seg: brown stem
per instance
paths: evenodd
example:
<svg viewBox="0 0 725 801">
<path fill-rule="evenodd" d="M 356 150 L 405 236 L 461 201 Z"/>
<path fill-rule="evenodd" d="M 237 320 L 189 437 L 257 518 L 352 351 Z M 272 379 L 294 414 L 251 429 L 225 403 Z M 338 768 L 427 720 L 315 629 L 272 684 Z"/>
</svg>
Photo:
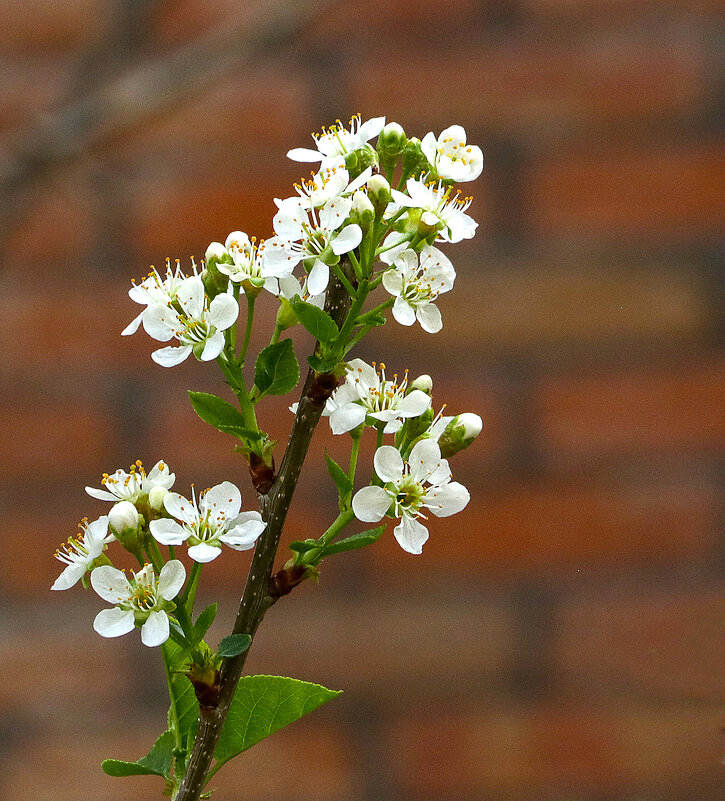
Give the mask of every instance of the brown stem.
<svg viewBox="0 0 725 801">
<path fill-rule="evenodd" d="M 318 375 L 310 369 L 307 376 L 278 475 L 267 493 L 259 495 L 261 515 L 268 525 L 257 543 L 232 634 L 247 633 L 253 638 L 266 612 L 278 599 L 269 594 L 269 583 L 280 538 L 298 478 L 316 426 L 319 421 L 326 401 L 336 386 L 336 380 L 329 374 Z M 213 759 L 213 755 L 249 651 L 225 661 L 221 670 L 219 700 L 215 707 L 201 706 L 199 725 L 193 750 L 175 801 L 198 801 Z M 351 298 L 339 281 L 331 275 L 325 308 L 340 328 L 350 308 Z M 349 261 L 343 260 L 340 264 L 347 277 L 353 282 L 354 275 Z"/>
</svg>

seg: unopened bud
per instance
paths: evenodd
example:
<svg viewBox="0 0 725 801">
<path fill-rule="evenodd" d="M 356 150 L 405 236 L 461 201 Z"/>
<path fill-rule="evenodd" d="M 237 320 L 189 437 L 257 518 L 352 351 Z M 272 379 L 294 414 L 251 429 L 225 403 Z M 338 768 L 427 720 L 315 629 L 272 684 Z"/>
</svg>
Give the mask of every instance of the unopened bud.
<svg viewBox="0 0 725 801">
<path fill-rule="evenodd" d="M 281 296 L 279 297 L 280 305 L 277 313 L 276 322 L 276 327 L 283 331 L 297 325 L 299 321 L 291 305 L 288 300 Z"/>
<path fill-rule="evenodd" d="M 433 382 L 431 376 L 427 374 L 422 374 L 410 384 L 410 391 L 417 389 L 422 391 L 429 395 L 433 394 L 432 393 Z"/>
<path fill-rule="evenodd" d="M 368 195 L 375 210 L 377 216 L 382 216 L 391 199 L 391 191 L 390 184 L 382 174 L 375 174 L 370 177 L 367 182 Z"/>
<path fill-rule="evenodd" d="M 377 150 L 381 167 L 387 174 L 391 174 L 394 170 L 399 158 L 405 147 L 407 140 L 404 130 L 398 123 L 392 122 L 386 125 L 378 136 L 377 145 Z"/>
<path fill-rule="evenodd" d="M 370 200 L 365 192 L 358 190 L 352 195 L 352 208 L 350 218 L 351 222 L 359 224 L 361 228 L 364 232 L 368 230 L 372 224 L 375 218 L 375 210 Z"/>
<path fill-rule="evenodd" d="M 443 458 L 447 458 L 468 447 L 480 433 L 482 429 L 482 419 L 475 413 L 463 413 L 453 418 L 440 436 L 438 442 Z"/>
<path fill-rule="evenodd" d="M 129 532 L 136 532 L 139 526 L 139 513 L 135 506 L 129 501 L 120 501 L 113 506 L 109 513 L 109 526 L 117 536 Z"/>
<path fill-rule="evenodd" d="M 228 263 L 233 263 L 225 247 L 225 246 L 218 242 L 212 242 L 208 247 L 205 254 L 205 261 L 207 266 L 221 262 Z"/>
<path fill-rule="evenodd" d="M 167 489 L 159 485 L 156 485 L 149 491 L 148 498 L 149 507 L 156 512 L 162 512 L 164 509 L 164 499 L 168 493 Z"/>
<path fill-rule="evenodd" d="M 363 171 L 369 167 L 378 167 L 378 156 L 376 151 L 368 143 L 362 147 L 345 154 L 345 166 L 348 172 L 350 180 L 357 178 Z"/>
<path fill-rule="evenodd" d="M 405 180 L 409 177 L 416 177 L 433 169 L 421 148 L 421 144 L 420 140 L 416 138 L 412 138 L 407 143 L 403 151 L 402 158 L 403 179 Z"/>
</svg>

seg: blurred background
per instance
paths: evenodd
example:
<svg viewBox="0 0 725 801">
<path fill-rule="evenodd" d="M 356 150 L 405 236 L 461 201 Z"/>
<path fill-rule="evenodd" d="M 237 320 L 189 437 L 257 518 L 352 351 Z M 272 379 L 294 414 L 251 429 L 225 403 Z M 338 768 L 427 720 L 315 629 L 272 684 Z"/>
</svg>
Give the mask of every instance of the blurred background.
<svg viewBox="0 0 725 801">
<path fill-rule="evenodd" d="M 94 519 L 108 508 L 82 491 L 116 468 L 165 459 L 176 473 L 179 492 L 229 479 L 240 484 L 248 508 L 255 496 L 230 440 L 196 419 L 184 390 L 225 391 L 215 369 L 192 361 L 165 371 L 150 360 L 153 340 L 118 335 L 139 309 L 126 296 L 130 283 L 169 256 L 185 263 L 234 229 L 268 237 L 275 204 L 308 169 L 283 157 L 290 147 L 312 146 L 310 133 L 340 117 L 386 115 L 417 137 L 459 122 L 487 156 L 470 213 L 481 223 L 476 240 L 445 249 L 458 271 L 456 290 L 440 299 L 445 329 L 435 337 L 391 323 L 364 342 L 357 355 L 435 377 L 435 407 L 481 413 L 485 428 L 477 443 L 453 461 L 454 476 L 469 487 L 474 500 L 461 515 L 434 524 L 422 557 L 402 553 L 390 533 L 374 547 L 328 560 L 319 585 L 305 584 L 270 610 L 248 661 L 249 671 L 280 673 L 345 690 L 341 698 L 260 744 L 215 777 L 218 799 L 280 801 L 721 801 L 724 796 L 725 632 L 722 444 L 725 434 L 722 267 L 725 250 L 725 8 L 721 0 L 306 0 L 5 0 L 0 6 L 1 341 L 0 561 L 0 796 L 31 801 L 119 801 L 160 797 L 159 779 L 109 779 L 98 767 L 102 758 L 138 759 L 165 727 L 166 695 L 157 654 L 134 637 L 104 641 L 90 627 L 102 601 L 79 587 L 60 595 L 48 590 L 61 568 L 51 555 L 84 515 Z M 321 447 L 344 460 L 348 445 L 322 425 L 312 446 L 315 453 L 292 508 L 286 541 L 319 535 L 335 516 L 334 488 L 319 478 Z M 222 598 L 212 641 L 227 632 L 250 557 L 230 552 L 204 570 L 207 594 Z M 261 410 L 261 424 L 284 443 L 291 419 L 283 402 Z"/>
</svg>

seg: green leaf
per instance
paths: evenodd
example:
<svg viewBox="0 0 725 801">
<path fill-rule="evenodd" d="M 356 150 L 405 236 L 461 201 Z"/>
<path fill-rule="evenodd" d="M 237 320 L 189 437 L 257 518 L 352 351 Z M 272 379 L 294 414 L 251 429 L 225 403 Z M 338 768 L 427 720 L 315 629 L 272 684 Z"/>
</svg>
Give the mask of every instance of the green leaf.
<svg viewBox="0 0 725 801">
<path fill-rule="evenodd" d="M 302 301 L 298 295 L 291 299 L 290 303 L 299 321 L 315 338 L 321 342 L 330 342 L 336 339 L 339 334 L 339 328 L 333 319 L 323 310 L 309 303 Z"/>
<path fill-rule="evenodd" d="M 202 641 L 208 630 L 215 618 L 218 610 L 218 603 L 212 603 L 202 611 L 194 625 L 193 632 L 192 644 L 195 645 Z"/>
<path fill-rule="evenodd" d="M 172 761 L 173 751 L 175 745 L 173 731 L 165 731 L 156 741 L 149 754 L 135 762 L 129 762 L 120 760 L 110 759 L 102 761 L 102 769 L 107 775 L 118 777 L 137 775 L 147 775 L 151 774 L 169 778 Z"/>
<path fill-rule="evenodd" d="M 178 718 L 178 726 L 182 745 L 187 755 L 190 753 L 196 734 L 199 712 L 199 706 L 193 686 L 187 676 L 182 672 L 173 671 L 183 671 L 187 655 L 183 649 L 171 640 L 167 640 L 162 646 L 165 650 L 172 670 L 171 689 Z"/>
<path fill-rule="evenodd" d="M 340 498 L 347 497 L 352 491 L 353 487 L 353 483 L 349 478 L 347 474 L 328 454 L 325 449 L 325 458 L 328 470 L 334 482 L 337 487 Z"/>
<path fill-rule="evenodd" d="M 231 658 L 241 654 L 249 648 L 252 640 L 249 634 L 234 634 L 223 638 L 219 645 L 218 652 L 219 656 Z"/>
<path fill-rule="evenodd" d="M 200 392 L 188 391 L 189 398 L 195 411 L 200 418 L 214 427 L 223 431 L 230 428 L 244 428 L 245 422 L 243 415 L 235 406 L 212 394 Z"/>
<path fill-rule="evenodd" d="M 319 546 L 316 540 L 312 539 L 310 539 L 303 541 L 293 541 L 289 546 L 292 551 L 299 553 L 303 553 L 308 551 Z"/>
<path fill-rule="evenodd" d="M 284 395 L 295 387 L 299 379 L 299 366 L 294 351 L 291 339 L 287 338 L 266 347 L 259 353 L 255 366 L 255 384 L 261 396 L 266 394 L 275 395 Z"/>
<path fill-rule="evenodd" d="M 335 554 L 364 547 L 375 542 L 381 537 L 385 530 L 386 526 L 384 525 L 377 528 L 356 534 L 349 537 L 332 543 L 324 549 L 324 556 Z"/>
<path fill-rule="evenodd" d="M 328 373 L 334 370 L 338 363 L 337 357 L 329 356 L 318 356 L 317 354 L 313 354 L 307 357 L 307 360 L 311 368 L 318 373 Z"/>
<path fill-rule="evenodd" d="M 284 677 L 259 675 L 241 677 L 215 752 L 215 757 L 219 764 L 225 763 L 271 734 L 305 715 L 340 694 L 319 685 Z"/>
</svg>

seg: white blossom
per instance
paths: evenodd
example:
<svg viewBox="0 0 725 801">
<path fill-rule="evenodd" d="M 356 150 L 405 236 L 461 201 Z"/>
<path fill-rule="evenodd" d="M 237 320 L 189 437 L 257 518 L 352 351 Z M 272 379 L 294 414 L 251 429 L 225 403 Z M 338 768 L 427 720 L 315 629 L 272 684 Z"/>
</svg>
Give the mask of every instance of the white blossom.
<svg viewBox="0 0 725 801">
<path fill-rule="evenodd" d="M 230 280 L 236 283 L 249 282 L 256 287 L 262 287 L 277 295 L 278 287 L 276 279 L 266 268 L 263 256 L 265 247 L 265 240 L 257 241 L 255 236 L 250 239 L 247 234 L 241 231 L 236 231 L 229 234 L 224 245 L 224 250 L 232 259 L 234 263 L 217 262 L 217 270 L 229 276 Z"/>
<path fill-rule="evenodd" d="M 294 185 L 298 196 L 282 200 L 274 199 L 278 209 L 289 203 L 299 203 L 306 209 L 319 208 L 331 199 L 351 195 L 358 189 L 363 186 L 372 174 L 372 167 L 367 167 L 355 180 L 351 181 L 343 157 L 337 157 L 332 159 L 320 168 L 316 174 L 312 174 L 310 179 Z"/>
<path fill-rule="evenodd" d="M 179 560 L 172 560 L 164 565 L 157 577 L 152 566 L 148 564 L 129 578 L 121 571 L 108 565 L 101 566 L 92 571 L 90 580 L 93 588 L 101 598 L 115 605 L 113 609 L 100 611 L 94 621 L 94 628 L 102 637 L 116 637 L 128 633 L 138 624 L 141 628 L 141 637 L 144 645 L 151 647 L 160 645 L 169 638 L 170 631 L 168 611 L 173 609 L 172 601 L 178 594 L 186 580 L 186 570 Z"/>
<path fill-rule="evenodd" d="M 362 147 L 371 139 L 378 135 L 385 125 L 385 117 L 374 118 L 362 123 L 361 116 L 357 115 L 350 120 L 350 129 L 346 129 L 340 121 L 328 128 L 323 128 L 321 134 L 312 134 L 316 144 L 317 150 L 298 148 L 288 151 L 287 157 L 294 161 L 305 162 L 315 162 L 322 161 L 324 166 L 329 160 L 339 157 Z"/>
<path fill-rule="evenodd" d="M 466 212 L 472 201 L 471 197 L 460 199 L 460 193 L 452 194 L 452 188 L 433 182 L 426 183 L 421 179 L 410 178 L 406 183 L 407 195 L 395 189 L 391 190 L 395 206 L 388 210 L 388 214 L 394 213 L 402 208 L 413 208 L 422 210 L 421 221 L 426 225 L 438 229 L 437 241 L 455 243 L 465 239 L 473 238 L 478 225 Z"/>
<path fill-rule="evenodd" d="M 443 179 L 464 182 L 472 181 L 479 177 L 483 169 L 483 155 L 481 150 L 478 146 L 466 144 L 466 133 L 464 127 L 457 125 L 453 125 L 443 131 L 437 139 L 432 132 L 426 134 L 421 143 L 421 150 L 436 171 L 438 176 Z"/>
<path fill-rule="evenodd" d="M 222 332 L 235 323 L 239 313 L 237 301 L 228 293 L 219 294 L 208 302 L 201 277 L 193 276 L 184 280 L 178 290 L 175 302 L 167 304 L 153 303 L 144 312 L 142 321 L 145 330 L 153 338 L 165 343 L 175 337 L 181 344 L 177 347 L 171 346 L 152 352 L 152 359 L 162 366 L 169 367 L 182 363 L 192 352 L 203 361 L 213 360 L 220 354 L 224 346 L 224 336 Z"/>
<path fill-rule="evenodd" d="M 392 313 L 397 322 L 410 327 L 417 319 L 424 330 L 429 333 L 436 333 L 442 329 L 441 314 L 435 303 L 439 295 L 448 291 L 453 287 L 456 274 L 451 262 L 441 251 L 434 247 L 426 245 L 421 249 L 420 258 L 413 250 L 408 249 L 399 254 L 392 269 L 384 273 L 382 281 L 386 290 L 395 297 Z"/>
<path fill-rule="evenodd" d="M 111 475 L 105 473 L 101 481 L 106 489 L 85 488 L 87 493 L 94 498 L 115 503 L 119 501 L 129 501 L 135 504 L 142 496 L 147 495 L 156 487 L 168 489 L 174 484 L 175 474 L 170 472 L 168 465 L 162 461 L 157 462 L 148 474 L 146 472 L 140 460 L 131 466 L 128 473 L 120 469 Z"/>
<path fill-rule="evenodd" d="M 53 590 L 65 590 L 75 585 L 91 568 L 93 563 L 103 552 L 107 543 L 115 539 L 114 535 L 108 532 L 109 523 L 108 516 L 104 515 L 89 524 L 86 518 L 79 524 L 80 532 L 76 536 L 71 538 L 55 552 L 55 557 L 66 566 L 51 588 Z"/>
<path fill-rule="evenodd" d="M 153 304 L 159 304 L 166 305 L 175 301 L 179 289 L 187 276 L 182 272 L 179 259 L 175 261 L 176 268 L 172 270 L 170 260 L 166 258 L 166 271 L 164 277 L 152 266 L 148 276 L 138 285 L 134 284 L 129 291 L 129 297 L 135 302 L 147 307 Z M 146 308 L 120 333 L 125 336 L 135 333 L 144 319 Z M 196 265 L 192 258 L 193 275 L 197 274 Z"/>
<path fill-rule="evenodd" d="M 309 260 L 312 264 L 307 280 L 308 289 L 311 295 L 321 294 L 326 289 L 329 279 L 329 267 L 326 260 L 345 254 L 359 245 L 362 238 L 362 230 L 358 224 L 344 225 L 352 207 L 352 200 L 348 198 L 334 198 L 327 201 L 321 209 L 306 209 L 302 202 L 291 199 L 283 204 L 275 216 L 273 223 L 276 236 L 266 241 L 264 259 L 270 273 L 280 275 L 289 274 L 300 261 Z"/>
<path fill-rule="evenodd" d="M 377 522 L 387 515 L 401 520 L 394 530 L 394 534 L 401 547 L 409 553 L 420 554 L 429 535 L 426 527 L 418 520 L 425 517 L 425 509 L 440 517 L 450 516 L 462 510 L 471 498 L 467 489 L 458 482 L 452 482 L 448 462 L 442 459 L 438 445 L 428 438 L 418 441 L 411 451 L 408 461 L 404 462 L 398 450 L 391 446 L 383 446 L 378 449 L 374 458 L 375 471 L 380 479 L 384 482 L 384 486 L 367 486 L 358 491 L 352 501 L 353 511 L 358 519 L 365 522 Z"/>
<path fill-rule="evenodd" d="M 332 434 L 341 434 L 350 431 L 360 425 L 369 417 L 385 423 L 384 433 L 394 433 L 401 428 L 404 419 L 419 416 L 428 409 L 431 403 L 431 397 L 419 389 L 408 390 L 407 369 L 403 378 L 399 383 L 397 373 L 390 379 L 386 377 L 385 364 L 371 366 L 359 359 L 353 359 L 348 364 L 345 382 L 337 388 L 326 404 L 324 414 L 329 415 Z"/>
<path fill-rule="evenodd" d="M 169 492 L 164 501 L 165 509 L 175 520 L 164 518 L 150 521 L 150 530 L 153 537 L 159 542 L 166 545 L 179 545 L 185 542 L 190 546 L 188 550 L 189 556 L 196 561 L 203 563 L 213 560 L 221 553 L 221 542 L 238 551 L 251 549 L 266 526 L 258 511 L 240 512 L 242 500 L 240 490 L 229 482 L 224 482 L 201 493 L 198 504 L 195 495 L 191 501 L 174 492 Z"/>
</svg>

